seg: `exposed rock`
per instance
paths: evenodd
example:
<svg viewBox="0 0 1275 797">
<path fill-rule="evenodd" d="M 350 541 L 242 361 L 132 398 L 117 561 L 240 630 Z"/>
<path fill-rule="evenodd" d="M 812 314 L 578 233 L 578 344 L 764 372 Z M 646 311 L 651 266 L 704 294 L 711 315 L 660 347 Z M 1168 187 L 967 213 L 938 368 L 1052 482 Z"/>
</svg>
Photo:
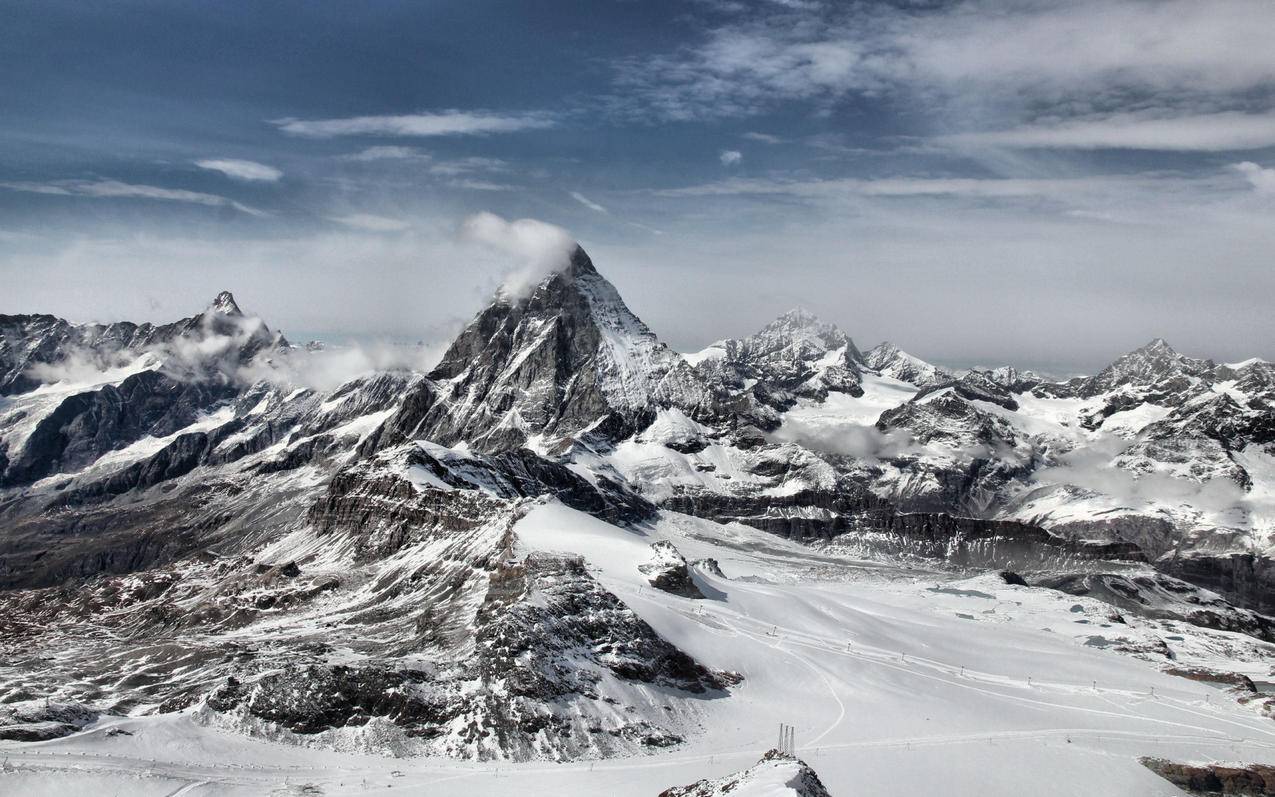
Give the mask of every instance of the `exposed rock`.
<svg viewBox="0 0 1275 797">
<path fill-rule="evenodd" d="M 830 797 L 829 793 L 813 769 L 800 759 L 776 750 L 769 750 L 754 767 L 716 779 L 704 779 L 688 786 L 674 787 L 662 791 L 658 797 L 725 797 L 732 794 L 749 794 L 800 797 Z"/>
<path fill-rule="evenodd" d="M 53 702 L 45 699 L 0 706 L 0 740 L 8 740 L 30 742 L 59 738 L 77 732 L 97 720 L 100 713 L 82 704 Z"/>
<path fill-rule="evenodd" d="M 1141 758 L 1141 762 L 1148 768 L 1174 785 L 1192 794 L 1210 797 L 1269 797 L 1275 794 L 1275 767 L 1259 764 L 1252 764 L 1239 766 L 1220 764 L 1187 764 L 1152 758 Z"/>
<path fill-rule="evenodd" d="M 666 540 L 651 544 L 653 554 L 650 561 L 639 566 L 640 572 L 647 576 L 650 585 L 663 591 L 689 598 L 700 599 L 705 598 L 691 576 L 687 562 L 672 543 Z"/>
<path fill-rule="evenodd" d="M 1098 573 L 1092 572 L 1042 575 L 1032 578 L 1033 586 L 1046 587 L 1075 595 L 1097 598 L 1123 611 L 1150 618 L 1179 620 L 1203 627 L 1242 633 L 1270 642 L 1275 642 L 1275 620 L 1253 611 L 1236 607 L 1217 594 L 1162 573 L 1147 571 L 1134 573 Z"/>
</svg>

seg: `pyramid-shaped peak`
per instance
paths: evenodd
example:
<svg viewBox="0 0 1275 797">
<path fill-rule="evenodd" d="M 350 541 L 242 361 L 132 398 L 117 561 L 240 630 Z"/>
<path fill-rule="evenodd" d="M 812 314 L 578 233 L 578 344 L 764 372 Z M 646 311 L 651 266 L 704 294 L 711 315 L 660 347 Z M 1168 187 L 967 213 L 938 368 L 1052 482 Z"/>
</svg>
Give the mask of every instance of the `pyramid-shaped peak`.
<svg viewBox="0 0 1275 797">
<path fill-rule="evenodd" d="M 242 316 L 243 314 L 240 308 L 237 304 L 233 295 L 230 291 L 222 291 L 215 298 L 208 307 L 209 312 L 210 311 L 229 316 Z"/>
</svg>

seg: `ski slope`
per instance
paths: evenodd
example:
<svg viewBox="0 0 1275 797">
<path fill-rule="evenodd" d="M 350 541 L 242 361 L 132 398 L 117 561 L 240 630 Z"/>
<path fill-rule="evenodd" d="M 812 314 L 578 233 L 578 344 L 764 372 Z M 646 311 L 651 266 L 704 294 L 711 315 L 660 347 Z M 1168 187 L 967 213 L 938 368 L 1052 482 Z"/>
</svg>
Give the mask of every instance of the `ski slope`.
<svg viewBox="0 0 1275 797">
<path fill-rule="evenodd" d="M 1275 762 L 1275 723 L 1215 687 L 1162 673 L 1154 664 L 1084 640 L 1109 637 L 1145 638 L 1156 630 L 1130 617 L 1128 626 L 1110 622 L 1110 606 L 1050 591 L 1008 586 L 993 574 L 966 579 L 850 559 L 747 529 L 670 514 L 641 530 L 625 530 L 549 501 L 535 503 L 515 527 L 517 551 L 547 550 L 582 554 L 597 578 L 667 638 L 710 668 L 735 671 L 745 678 L 726 698 L 704 699 L 697 705 L 702 730 L 681 747 L 646 757 L 577 763 L 486 764 L 345 754 L 251 739 L 201 723 L 199 712 L 106 720 L 75 736 L 37 744 L 0 743 L 0 792 L 32 795 L 77 793 L 141 795 L 360 794 L 392 789 L 431 795 L 655 795 L 662 789 L 744 769 L 775 744 L 779 722 L 796 726 L 797 753 L 816 770 L 833 795 L 1164 795 L 1180 793 L 1136 762 L 1145 754 L 1175 759 Z M 639 571 L 657 540 L 670 540 L 687 559 L 716 558 L 724 577 L 697 566 L 693 576 L 707 599 L 693 600 L 654 590 Z M 1248 646 L 1254 671 L 1269 671 L 1272 646 L 1222 632 L 1206 632 Z M 1202 647 L 1181 632 L 1183 656 Z"/>
</svg>

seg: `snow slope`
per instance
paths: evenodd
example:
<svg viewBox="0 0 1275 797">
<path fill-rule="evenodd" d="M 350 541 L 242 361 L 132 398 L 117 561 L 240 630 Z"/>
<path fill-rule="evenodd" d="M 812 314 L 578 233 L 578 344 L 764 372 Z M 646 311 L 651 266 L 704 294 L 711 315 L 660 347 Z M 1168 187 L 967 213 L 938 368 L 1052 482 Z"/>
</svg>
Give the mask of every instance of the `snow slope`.
<svg viewBox="0 0 1275 797">
<path fill-rule="evenodd" d="M 1275 648 L 1247 637 L 1173 626 L 1170 632 L 1132 617 L 1115 624 L 1106 604 L 1051 591 L 1009 586 L 993 575 L 958 581 L 940 574 L 883 567 L 792 543 L 757 531 L 670 514 L 645 528 L 621 529 L 552 501 L 537 503 L 515 527 L 517 554 L 555 550 L 583 555 L 594 576 L 665 637 L 710 667 L 736 671 L 744 678 L 727 699 L 702 699 L 697 710 L 705 731 L 673 751 L 625 759 L 559 764 L 477 764 L 431 759 L 396 760 L 270 744 L 199 725 L 191 713 L 105 720 L 81 734 L 43 744 L 0 743 L 0 786 L 22 794 L 62 794 L 69 786 L 130 793 L 241 794 L 281 793 L 360 794 L 389 787 L 449 794 L 588 794 L 643 795 L 744 769 L 773 744 L 779 722 L 796 726 L 797 753 L 815 769 L 832 794 L 1059 795 L 1164 795 L 1175 791 L 1136 762 L 1138 757 L 1275 761 L 1275 723 L 1212 686 L 1162 673 L 1154 663 L 1128 655 L 1114 639 L 1151 647 L 1153 640 L 1178 647 L 1184 657 L 1218 658 L 1219 643 L 1234 662 L 1249 657 L 1251 669 L 1270 668 Z M 692 568 L 706 600 L 692 600 L 652 589 L 640 569 L 656 540 L 668 540 L 691 562 L 712 556 L 724 576 L 701 564 Z M 108 735 L 116 727 L 133 735 Z"/>
</svg>

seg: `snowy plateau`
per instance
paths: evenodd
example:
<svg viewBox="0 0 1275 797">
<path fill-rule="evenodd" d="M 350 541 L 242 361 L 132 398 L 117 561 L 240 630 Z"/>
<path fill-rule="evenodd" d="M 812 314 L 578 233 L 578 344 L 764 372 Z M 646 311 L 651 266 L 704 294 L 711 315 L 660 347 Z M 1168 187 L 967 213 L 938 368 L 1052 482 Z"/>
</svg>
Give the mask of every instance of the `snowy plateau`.
<svg viewBox="0 0 1275 797">
<path fill-rule="evenodd" d="M 18 795 L 507 794 L 532 795 L 1094 795 L 1275 794 L 1275 462 L 1275 365 L 1257 359 L 1227 365 L 1183 355 L 1158 338 L 1093 375 L 1059 381 L 1010 367 L 948 371 L 886 342 L 863 351 L 845 331 L 796 309 L 752 335 L 683 354 L 664 345 L 577 247 L 568 262 L 522 294 L 498 293 L 430 368 L 373 368 L 336 386 L 312 378 L 327 350 L 293 344 L 223 293 L 202 312 L 171 324 L 76 324 L 48 315 L 0 315 L 0 793 Z"/>
</svg>

